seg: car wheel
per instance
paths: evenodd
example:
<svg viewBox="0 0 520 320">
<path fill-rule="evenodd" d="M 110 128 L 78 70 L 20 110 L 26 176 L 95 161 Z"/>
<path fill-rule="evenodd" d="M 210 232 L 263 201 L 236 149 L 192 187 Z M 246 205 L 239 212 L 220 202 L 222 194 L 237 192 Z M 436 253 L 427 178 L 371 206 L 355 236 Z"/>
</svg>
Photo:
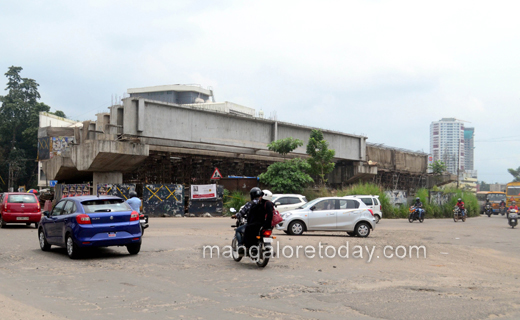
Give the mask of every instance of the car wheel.
<svg viewBox="0 0 520 320">
<path fill-rule="evenodd" d="M 365 222 L 360 222 L 356 227 L 356 233 L 358 237 L 368 237 L 368 236 L 370 233 L 370 226 Z"/>
<path fill-rule="evenodd" d="M 133 244 L 127 245 L 127 249 L 130 255 L 135 255 L 139 253 L 140 252 L 141 244 L 139 243 L 135 244 Z"/>
<path fill-rule="evenodd" d="M 51 247 L 51 245 L 47 242 L 43 229 L 40 229 L 39 232 L 39 241 L 40 247 L 42 251 L 49 251 Z"/>
<path fill-rule="evenodd" d="M 294 221 L 289 225 L 288 230 L 291 235 L 299 235 L 303 234 L 305 228 L 302 222 L 300 221 Z"/>
<path fill-rule="evenodd" d="M 35 223 L 35 229 L 38 229 L 39 225 L 39 223 Z"/>
<path fill-rule="evenodd" d="M 380 219 L 379 215 L 375 215 L 374 218 L 375 216 L 376 224 L 379 223 Z"/>
<path fill-rule="evenodd" d="M 7 224 L 3 221 L 2 216 L 1 214 L 0 216 L 0 228 L 4 228 L 6 225 Z"/>
<path fill-rule="evenodd" d="M 71 235 L 67 233 L 66 238 L 66 247 L 69 258 L 74 259 L 78 258 L 80 254 L 80 250 L 79 248 L 74 241 Z"/>
<path fill-rule="evenodd" d="M 348 235 L 352 237 L 356 236 L 356 232 L 347 232 Z"/>
</svg>

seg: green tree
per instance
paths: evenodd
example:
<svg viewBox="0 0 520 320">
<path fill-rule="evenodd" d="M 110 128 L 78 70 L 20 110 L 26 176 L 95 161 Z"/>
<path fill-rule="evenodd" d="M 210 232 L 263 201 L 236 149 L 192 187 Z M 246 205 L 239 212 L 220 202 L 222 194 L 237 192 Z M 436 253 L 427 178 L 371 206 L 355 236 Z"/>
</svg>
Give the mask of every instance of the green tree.
<svg viewBox="0 0 520 320">
<path fill-rule="evenodd" d="M 483 181 L 481 181 L 480 186 L 480 191 L 490 191 L 490 184 L 488 184 Z"/>
<path fill-rule="evenodd" d="M 60 110 L 56 110 L 55 112 L 48 112 L 55 115 L 59 117 L 66 118 L 67 118 L 64 112 Z"/>
<path fill-rule="evenodd" d="M 310 173 L 319 176 L 321 184 L 328 182 L 326 178 L 325 180 L 325 175 L 331 172 L 334 168 L 335 164 L 332 160 L 336 151 L 328 149 L 329 144 L 324 138 L 323 131 L 316 129 L 311 131 L 310 139 L 307 145 L 307 153 L 311 157 L 307 160 L 310 165 L 311 169 Z"/>
<path fill-rule="evenodd" d="M 268 185 L 271 187 L 273 193 L 302 193 L 304 189 L 308 184 L 313 182 L 313 180 L 309 175 L 310 165 L 305 161 L 299 158 L 295 158 L 282 162 L 277 162 L 270 165 L 265 173 L 260 174 L 259 178 L 261 183 Z"/>
<path fill-rule="evenodd" d="M 272 142 L 267 146 L 270 151 L 272 151 L 276 152 L 280 154 L 284 157 L 284 160 L 287 154 L 293 151 L 297 148 L 301 146 L 303 146 L 303 141 L 301 140 L 290 137 L 286 138 L 277 140 Z"/>
<path fill-rule="evenodd" d="M 440 161 L 441 160 L 437 160 L 435 161 L 429 165 L 429 169 L 431 169 L 433 174 L 436 175 L 441 175 L 445 172 L 447 168 L 444 162 Z"/>
<path fill-rule="evenodd" d="M 519 166 L 516 170 L 511 168 L 508 169 L 508 171 L 514 178 L 513 182 L 520 182 L 520 168 Z"/>
<path fill-rule="evenodd" d="M 23 68 L 19 67 L 11 66 L 5 74 L 8 80 L 6 89 L 8 93 L 4 96 L 0 96 L 0 152 L 8 162 L 16 162 L 18 181 L 14 181 L 19 185 L 25 185 L 32 188 L 36 185 L 37 167 L 36 161 L 27 161 L 27 159 L 36 159 L 37 153 L 37 135 L 39 116 L 39 112 L 44 111 L 48 112 L 50 107 L 38 101 L 40 97 L 38 90 L 38 84 L 35 80 L 27 78 L 22 78 L 20 74 Z M 8 165 L 5 164 L 0 167 L 0 175 L 3 177 L 8 177 Z M 25 161 L 23 165 L 18 162 Z"/>
</svg>

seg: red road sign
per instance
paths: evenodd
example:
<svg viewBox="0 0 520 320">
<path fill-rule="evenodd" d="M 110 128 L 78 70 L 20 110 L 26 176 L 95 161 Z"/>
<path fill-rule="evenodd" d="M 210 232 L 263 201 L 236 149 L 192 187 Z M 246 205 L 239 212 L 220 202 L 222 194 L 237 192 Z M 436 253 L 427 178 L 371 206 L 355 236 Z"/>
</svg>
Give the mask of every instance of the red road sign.
<svg viewBox="0 0 520 320">
<path fill-rule="evenodd" d="M 215 168 L 215 169 L 210 179 L 214 179 L 217 180 L 221 178 L 222 178 L 222 176 L 218 168 Z"/>
</svg>

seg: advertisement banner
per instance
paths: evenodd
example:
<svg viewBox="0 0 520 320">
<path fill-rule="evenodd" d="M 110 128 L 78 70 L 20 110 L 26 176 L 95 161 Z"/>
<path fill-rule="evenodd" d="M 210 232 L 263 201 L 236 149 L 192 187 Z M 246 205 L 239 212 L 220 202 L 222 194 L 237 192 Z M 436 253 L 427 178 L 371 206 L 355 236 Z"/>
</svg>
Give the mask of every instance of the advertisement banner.
<svg viewBox="0 0 520 320">
<path fill-rule="evenodd" d="M 191 185 L 191 199 L 207 199 L 216 198 L 217 196 L 217 191 L 216 184 L 213 184 L 209 185 Z"/>
</svg>

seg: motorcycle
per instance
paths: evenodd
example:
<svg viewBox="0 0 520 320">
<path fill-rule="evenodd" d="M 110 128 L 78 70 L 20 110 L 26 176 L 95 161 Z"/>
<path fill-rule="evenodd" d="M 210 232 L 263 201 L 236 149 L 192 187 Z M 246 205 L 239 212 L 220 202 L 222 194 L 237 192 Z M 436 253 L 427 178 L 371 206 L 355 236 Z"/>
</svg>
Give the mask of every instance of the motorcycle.
<svg viewBox="0 0 520 320">
<path fill-rule="evenodd" d="M 516 209 L 513 209 L 509 210 L 508 220 L 508 224 L 513 228 L 518 224 L 518 212 Z"/>
<path fill-rule="evenodd" d="M 144 230 L 149 227 L 148 220 L 148 215 L 142 214 L 142 212 L 139 216 L 139 219 L 142 231 L 142 235 L 144 235 Z"/>
<path fill-rule="evenodd" d="M 484 210 L 485 214 L 489 217 L 492 217 L 490 216 L 494 213 L 493 212 L 492 208 L 490 204 L 486 204 Z"/>
<path fill-rule="evenodd" d="M 272 236 L 272 230 L 260 230 L 257 240 L 256 244 L 252 246 L 248 249 L 244 246 L 239 246 L 236 236 L 234 236 L 231 244 L 232 250 L 232 256 L 235 262 L 240 262 L 244 256 L 249 257 L 251 261 L 255 262 L 258 267 L 264 267 L 268 264 L 269 260 L 273 255 L 273 250 L 272 246 L 273 240 L 277 238 Z M 236 224 L 231 226 L 235 229 L 235 233 L 237 228 L 246 224 L 246 220 L 240 216 L 237 220 Z M 230 211 L 235 214 L 236 210 L 231 207 Z"/>
<path fill-rule="evenodd" d="M 500 206 L 499 211 L 499 212 L 503 217 L 506 213 L 506 207 L 504 206 Z"/>
<path fill-rule="evenodd" d="M 458 222 L 456 221 L 461 220 L 464 222 L 466 221 L 466 215 L 464 214 L 463 216 L 462 211 L 458 206 L 455 206 L 454 210 L 453 211 L 454 215 L 453 216 L 454 222 Z"/>
<path fill-rule="evenodd" d="M 421 224 L 424 220 L 424 210 L 421 208 L 416 208 L 415 206 L 411 206 L 409 210 L 409 217 L 408 219 L 410 223 L 413 223 L 413 221 L 418 220 Z M 421 213 L 422 210 L 422 215 Z"/>
</svg>

